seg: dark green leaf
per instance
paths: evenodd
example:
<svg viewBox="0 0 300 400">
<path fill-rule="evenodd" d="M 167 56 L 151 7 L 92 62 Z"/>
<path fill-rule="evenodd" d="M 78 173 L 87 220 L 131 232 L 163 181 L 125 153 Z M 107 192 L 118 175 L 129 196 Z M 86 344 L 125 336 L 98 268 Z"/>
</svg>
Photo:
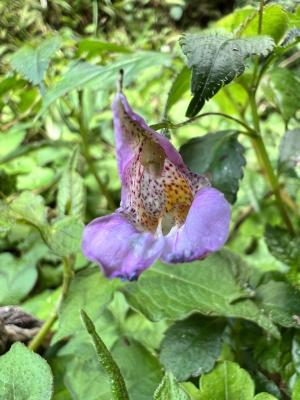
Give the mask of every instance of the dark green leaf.
<svg viewBox="0 0 300 400">
<path fill-rule="evenodd" d="M 190 34 L 182 37 L 180 42 L 183 51 L 187 58 L 188 67 L 192 69 L 192 74 L 191 91 L 194 96 L 188 107 L 186 114 L 189 118 L 195 116 L 201 109 L 206 101 L 215 95 L 222 86 L 229 83 L 244 72 L 245 68 L 245 59 L 251 55 L 267 56 L 273 50 L 274 44 L 273 39 L 264 36 L 238 39 L 233 39 L 227 36 L 216 35 Z"/>
<path fill-rule="evenodd" d="M 158 388 L 156 390 L 154 394 L 153 400 L 190 400 L 190 396 L 186 393 L 184 389 L 179 386 L 171 372 L 167 372 L 164 377 Z"/>
<path fill-rule="evenodd" d="M 178 321 L 167 330 L 161 346 L 160 361 L 168 371 L 170 369 L 177 379 L 181 381 L 187 380 L 191 376 L 197 376 L 201 374 L 209 372 L 213 367 L 217 359 L 220 355 L 221 349 L 221 338 L 225 325 L 223 320 L 211 318 L 206 318 L 196 314 L 183 321 Z"/>
<path fill-rule="evenodd" d="M 21 343 L 15 343 L 7 353 L 0 357 L 0 399 L 3 400 L 13 399 L 20 400 L 49 400 L 52 398 L 53 380 L 50 368 L 45 360 L 37 354 L 34 353 Z"/>
<path fill-rule="evenodd" d="M 287 131 L 283 137 L 280 146 L 279 153 L 278 168 L 280 172 L 289 172 L 295 175 L 295 170 L 298 165 L 300 161 L 300 129 L 296 129 L 291 131 Z"/>
<path fill-rule="evenodd" d="M 164 319 L 183 319 L 195 311 L 207 315 L 235 317 L 243 318 L 253 321 L 273 335 L 278 336 L 277 329 L 262 309 L 258 308 L 251 298 L 255 292 L 248 289 L 249 285 L 248 281 L 250 272 L 248 268 L 239 257 L 227 251 L 222 251 L 209 256 L 206 260 L 177 265 L 173 268 L 158 262 L 142 274 L 138 282 L 132 282 L 124 288 L 126 297 L 131 305 L 153 321 Z"/>
<path fill-rule="evenodd" d="M 35 48 L 30 46 L 26 45 L 21 48 L 14 53 L 11 59 L 11 63 L 12 67 L 26 79 L 34 84 L 39 85 L 43 81 L 45 73 L 48 67 L 51 58 L 60 46 L 60 41 L 59 37 L 52 37 L 41 42 L 41 44 Z"/>
<path fill-rule="evenodd" d="M 235 202 L 239 185 L 239 181 L 243 176 L 243 167 L 246 162 L 244 156 L 244 147 L 237 141 L 237 132 L 233 131 L 221 131 L 216 133 L 210 133 L 204 136 L 192 139 L 181 147 L 180 152 L 185 162 L 192 171 L 200 174 L 209 173 L 212 178 L 212 185 L 224 193 L 228 201 Z"/>
<path fill-rule="evenodd" d="M 241 368 L 238 364 L 229 361 L 225 361 L 218 364 L 216 368 L 207 375 L 203 375 L 200 379 L 200 400 L 210 400 L 214 399 L 223 400 L 253 400 L 254 394 L 254 384 L 250 376 L 247 371 Z"/>
<path fill-rule="evenodd" d="M 298 266 L 300 262 L 300 238 L 292 236 L 286 229 L 269 225 L 267 225 L 265 232 L 265 239 L 269 250 L 273 256 L 277 258 L 282 262 L 290 266 Z"/>
</svg>

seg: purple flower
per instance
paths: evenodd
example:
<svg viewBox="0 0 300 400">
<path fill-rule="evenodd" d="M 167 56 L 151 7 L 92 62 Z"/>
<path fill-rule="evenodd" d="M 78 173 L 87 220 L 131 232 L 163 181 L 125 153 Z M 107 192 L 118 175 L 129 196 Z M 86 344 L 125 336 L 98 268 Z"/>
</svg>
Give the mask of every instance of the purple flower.
<svg viewBox="0 0 300 400">
<path fill-rule="evenodd" d="M 113 214 L 95 219 L 85 227 L 82 246 L 84 255 L 89 259 L 101 265 L 106 276 L 132 280 L 136 278 L 158 258 L 167 263 L 176 263 L 200 259 L 221 248 L 228 238 L 230 218 L 230 208 L 222 193 L 211 187 L 207 178 L 193 173 L 187 168 L 179 154 L 167 138 L 152 130 L 141 117 L 133 112 L 122 92 L 116 94 L 113 104 L 113 111 L 118 167 L 122 188 L 120 207 Z"/>
</svg>

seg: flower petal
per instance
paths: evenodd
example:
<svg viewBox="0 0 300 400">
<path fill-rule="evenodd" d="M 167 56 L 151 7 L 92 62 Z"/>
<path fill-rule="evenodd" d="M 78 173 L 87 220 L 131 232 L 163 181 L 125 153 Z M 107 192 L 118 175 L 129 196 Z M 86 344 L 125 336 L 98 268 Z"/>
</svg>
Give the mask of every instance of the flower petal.
<svg viewBox="0 0 300 400">
<path fill-rule="evenodd" d="M 140 137 L 147 136 L 155 140 L 161 147 L 164 151 L 167 158 L 175 165 L 179 167 L 184 171 L 187 169 L 180 155 L 167 138 L 150 128 L 146 123 L 143 118 L 134 112 L 128 103 L 126 97 L 121 93 L 117 93 L 112 105 L 116 142 L 116 147 L 119 172 L 122 182 L 125 168 L 135 155 L 134 151 Z"/>
<path fill-rule="evenodd" d="M 113 214 L 95 219 L 85 227 L 83 236 L 82 249 L 85 256 L 89 259 L 101 265 L 106 276 L 111 277 L 118 277 L 131 280 L 136 278 L 140 273 L 151 265 L 161 254 L 164 243 L 164 238 L 157 239 L 150 233 L 141 233 L 136 230 L 134 226 L 129 223 L 126 217 L 117 212 Z"/>
<path fill-rule="evenodd" d="M 228 237 L 230 221 L 230 207 L 223 194 L 219 191 L 213 188 L 204 188 L 197 193 L 194 199 L 188 214 L 184 225 L 177 230 L 173 228 L 166 238 L 167 244 L 161 257 L 163 261 L 174 263 L 196 260 L 205 257 L 210 253 L 219 250 L 225 243 Z"/>
</svg>

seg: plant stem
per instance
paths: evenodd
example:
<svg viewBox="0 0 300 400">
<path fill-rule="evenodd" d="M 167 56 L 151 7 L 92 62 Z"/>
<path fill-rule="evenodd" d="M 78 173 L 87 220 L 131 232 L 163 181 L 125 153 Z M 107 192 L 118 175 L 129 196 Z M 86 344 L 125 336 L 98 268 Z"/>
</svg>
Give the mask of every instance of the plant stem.
<svg viewBox="0 0 300 400">
<path fill-rule="evenodd" d="M 260 164 L 268 180 L 273 192 L 275 196 L 277 206 L 289 232 L 294 235 L 294 230 L 288 214 L 285 208 L 283 200 L 281 194 L 279 183 L 277 178 L 274 172 L 263 140 L 261 135 L 259 119 L 257 111 L 257 107 L 255 99 L 255 95 L 252 91 L 249 95 L 249 98 L 253 121 L 254 128 L 257 134 L 256 136 L 252 138 L 252 143 Z"/>
<path fill-rule="evenodd" d="M 37 334 L 31 341 L 27 347 L 33 351 L 37 351 L 38 349 L 43 343 L 46 337 L 47 336 L 56 320 L 57 320 L 59 311 L 62 303 L 66 296 L 68 292 L 71 281 L 73 276 L 73 271 L 74 259 L 71 255 L 70 257 L 63 257 L 63 278 L 62 289 L 60 297 L 55 308 L 51 313 L 40 329 Z"/>
</svg>

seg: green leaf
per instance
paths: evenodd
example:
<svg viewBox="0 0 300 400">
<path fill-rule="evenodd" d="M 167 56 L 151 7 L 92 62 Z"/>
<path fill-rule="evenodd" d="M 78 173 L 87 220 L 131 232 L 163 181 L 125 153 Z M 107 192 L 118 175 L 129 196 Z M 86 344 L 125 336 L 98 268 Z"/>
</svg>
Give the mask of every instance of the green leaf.
<svg viewBox="0 0 300 400">
<path fill-rule="evenodd" d="M 264 35 L 271 36 L 277 44 L 285 33 L 288 27 L 288 16 L 285 10 L 279 5 L 274 4 L 274 5 L 265 6 L 263 9 L 263 13 L 261 34 Z M 258 31 L 259 18 L 259 14 L 260 13 L 256 12 L 254 18 L 249 18 L 248 22 L 244 23 L 243 28 L 239 32 L 241 36 L 253 36 L 257 35 Z"/>
<path fill-rule="evenodd" d="M 7 353 L 0 357 L 0 399 L 3 400 L 13 399 L 40 400 L 50 400 L 52 396 L 52 390 L 53 380 L 50 368 L 45 360 L 37 354 L 30 351 L 27 347 L 20 343 L 15 343 Z"/>
<path fill-rule="evenodd" d="M 250 271 L 237 255 L 227 251 L 222 251 L 212 255 L 201 261 L 177 265 L 173 268 L 158 262 L 142 274 L 138 281 L 125 286 L 124 291 L 128 301 L 131 306 L 141 312 L 152 321 L 158 321 L 162 319 L 169 319 L 174 320 L 183 319 L 195 311 L 205 315 L 244 318 L 253 321 L 273 335 L 278 337 L 277 329 L 268 317 L 251 299 L 254 293 L 249 287 L 249 277 Z"/>
<path fill-rule="evenodd" d="M 81 56 L 86 53 L 88 58 L 98 56 L 102 53 L 104 52 L 113 53 L 131 53 L 131 50 L 124 46 L 113 43 L 92 39 L 84 39 L 79 42 L 78 51 L 78 56 Z"/>
<path fill-rule="evenodd" d="M 298 165 L 300 161 L 300 129 L 294 129 L 296 130 L 287 131 L 283 137 L 280 144 L 279 153 L 278 168 L 280 172 L 287 172 L 295 174 L 295 170 Z"/>
<path fill-rule="evenodd" d="M 37 276 L 35 265 L 27 254 L 19 259 L 18 259 L 11 254 L 3 252 L 0 256 L 0 305 L 16 304 L 30 292 L 36 282 Z"/>
<path fill-rule="evenodd" d="M 254 397 L 254 400 L 278 400 L 274 396 L 270 394 L 265 392 L 262 392 L 258 394 Z"/>
<path fill-rule="evenodd" d="M 281 47 L 287 47 L 298 42 L 299 42 L 300 36 L 300 28 L 291 28 L 287 33 L 282 42 Z"/>
<path fill-rule="evenodd" d="M 183 94 L 189 89 L 190 85 L 191 72 L 190 71 L 185 65 L 176 77 L 172 84 L 167 100 L 165 108 L 165 115 L 167 115 L 170 110 L 174 104 L 175 104 L 181 99 Z"/>
<path fill-rule="evenodd" d="M 29 224 L 41 229 L 45 228 L 47 225 L 47 211 L 45 206 L 43 197 L 40 196 L 28 191 L 24 191 L 15 199 L 10 203 L 10 209 L 17 220 L 25 221 Z"/>
<path fill-rule="evenodd" d="M 26 131 L 22 129 L 13 128 L 6 132 L 1 132 L 0 139 L 0 158 L 1 158 L 7 155 L 17 149 L 23 140 L 26 134 Z"/>
<path fill-rule="evenodd" d="M 6 203 L 0 200 L 0 232 L 4 232 L 9 231 L 11 227 L 15 224 L 16 221 L 10 209 Z"/>
<path fill-rule="evenodd" d="M 73 151 L 70 157 L 66 167 L 58 184 L 57 206 L 60 218 L 66 215 L 72 215 L 77 217 L 81 220 L 83 219 L 85 211 L 85 190 L 84 186 L 83 179 L 76 170 L 78 166 L 79 154 L 79 150 L 77 146 Z"/>
<path fill-rule="evenodd" d="M 81 310 L 81 316 L 85 326 L 88 332 L 92 338 L 98 357 L 99 362 L 104 369 L 110 380 L 112 397 L 117 400 L 120 399 L 129 400 L 128 392 L 127 391 L 125 382 L 123 377 L 118 366 L 111 355 L 109 351 L 100 337 L 97 333 L 94 325 L 92 321 L 84 311 L 85 310 Z"/>
<path fill-rule="evenodd" d="M 201 109 L 204 105 L 204 103 L 216 94 L 222 86 L 229 83 L 244 72 L 245 68 L 245 59 L 251 55 L 267 56 L 273 49 L 274 45 L 273 38 L 262 36 L 250 38 L 234 39 L 227 36 L 217 35 L 189 34 L 182 37 L 180 43 L 184 54 L 186 55 L 188 67 L 192 69 L 191 91 L 194 96 L 189 105 L 186 114 L 189 118 L 195 116 Z"/>
<path fill-rule="evenodd" d="M 200 378 L 200 400 L 210 400 L 214 399 L 223 400 L 253 400 L 254 394 L 254 384 L 250 376 L 247 371 L 241 368 L 238 364 L 229 361 L 225 361 L 218 364 L 216 368 L 208 374 L 204 375 Z"/>
<path fill-rule="evenodd" d="M 59 315 L 59 328 L 53 339 L 54 343 L 66 336 L 73 335 L 78 333 L 83 330 L 82 324 L 80 320 L 80 309 L 84 308 L 89 314 L 94 321 L 101 317 L 103 311 L 103 307 L 108 303 L 117 287 L 121 285 L 118 280 L 109 280 L 101 275 L 99 268 L 89 268 L 76 274 L 76 276 L 72 281 L 67 295 L 62 304 Z"/>
<path fill-rule="evenodd" d="M 223 320 L 203 317 L 195 314 L 185 320 L 177 322 L 169 328 L 165 334 L 165 337 L 161 345 L 160 360 L 166 370 L 171 370 L 177 379 L 181 381 L 187 380 L 191 376 L 196 376 L 210 371 L 213 367 L 221 352 L 221 338 L 225 325 Z"/>
<path fill-rule="evenodd" d="M 298 266 L 300 262 L 300 237 L 296 237 L 292 235 L 284 228 L 267 225 L 265 232 L 265 238 L 268 248 L 272 255 L 278 259 L 282 262 L 290 266 Z"/>
<path fill-rule="evenodd" d="M 259 286 L 256 291 L 257 297 L 262 307 L 272 320 L 276 323 L 286 327 L 299 327 L 300 311 L 300 292 L 289 284 L 285 282 L 270 281 L 267 283 Z"/>
<path fill-rule="evenodd" d="M 176 382 L 175 378 L 171 372 L 167 372 L 164 377 L 162 381 L 156 390 L 154 394 L 153 400 L 167 400 L 171 399 L 176 400 L 190 400 L 190 396 L 186 393 L 184 389 L 180 387 L 178 383 Z"/>
<path fill-rule="evenodd" d="M 60 256 L 66 256 L 80 252 L 81 247 L 82 233 L 84 225 L 81 221 L 79 221 L 77 216 L 67 216 L 62 219 L 57 221 L 44 233 L 44 237 L 48 245 L 54 253 Z"/>
<path fill-rule="evenodd" d="M 298 375 L 298 377 L 295 384 L 293 388 L 292 395 L 291 399 L 294 400 L 300 400 L 300 378 Z"/>
<path fill-rule="evenodd" d="M 31 190 L 38 189 L 49 186 L 53 182 L 55 178 L 55 174 L 52 168 L 44 167 L 36 167 L 27 174 L 20 174 L 17 179 L 17 186 L 18 190 Z"/>
<path fill-rule="evenodd" d="M 264 92 L 269 101 L 277 108 L 279 109 L 285 121 L 289 121 L 296 113 L 299 109 L 300 97 L 300 80 L 298 76 L 293 72 L 289 70 L 282 68 L 278 68 L 271 71 L 267 82 L 267 86 Z"/>
<path fill-rule="evenodd" d="M 237 141 L 237 132 L 228 130 L 214 133 L 210 133 L 201 137 L 191 139 L 181 147 L 180 152 L 184 161 L 192 171 L 200 174 L 209 173 L 212 178 L 212 185 L 224 193 L 229 202 L 234 203 L 236 199 L 239 186 L 239 181 L 243 176 L 243 167 L 246 162 L 244 156 L 244 147 Z"/>
<path fill-rule="evenodd" d="M 44 75 L 48 67 L 51 58 L 60 46 L 60 41 L 59 37 L 55 36 L 56 37 L 49 38 L 41 42 L 39 46 L 35 47 L 30 47 L 29 45 L 25 45 L 15 52 L 11 58 L 11 63 L 12 67 L 26 79 L 36 85 L 40 85 L 44 79 Z"/>
<path fill-rule="evenodd" d="M 90 64 L 86 62 L 78 62 L 72 65 L 69 70 L 65 73 L 60 81 L 45 94 L 43 105 L 39 115 L 43 114 L 49 106 L 60 97 L 65 95 L 71 91 L 76 89 L 78 90 L 84 87 L 93 89 L 94 90 L 105 90 L 114 87 L 120 69 L 124 69 L 125 83 L 127 85 L 136 80 L 137 76 L 144 70 L 153 66 L 157 67 L 163 65 L 168 65 L 170 61 L 170 56 L 166 54 L 151 52 L 147 52 L 143 53 L 139 53 L 122 58 L 117 61 L 106 66 L 99 66 Z"/>
</svg>

